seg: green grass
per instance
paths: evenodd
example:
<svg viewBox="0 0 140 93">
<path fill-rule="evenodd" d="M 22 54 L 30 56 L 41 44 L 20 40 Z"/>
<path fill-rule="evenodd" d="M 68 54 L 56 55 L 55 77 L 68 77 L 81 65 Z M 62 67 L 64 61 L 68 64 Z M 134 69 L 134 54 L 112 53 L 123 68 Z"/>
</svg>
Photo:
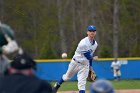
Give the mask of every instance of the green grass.
<svg viewBox="0 0 140 93">
<path fill-rule="evenodd" d="M 111 81 L 111 82 L 113 85 L 115 89 L 140 89 L 140 80 L 122 80 L 120 81 Z M 61 86 L 59 90 L 60 91 L 67 91 L 74 90 L 72 91 L 78 90 L 77 87 L 77 81 L 70 81 L 68 82 L 64 82 Z M 86 90 L 87 89 L 88 90 L 91 83 L 89 82 L 87 82 Z M 52 85 L 54 85 L 54 82 L 51 82 Z"/>
<path fill-rule="evenodd" d="M 113 85 L 115 88 L 116 89 L 140 89 L 140 80 L 123 80 L 121 81 L 111 81 Z"/>
</svg>

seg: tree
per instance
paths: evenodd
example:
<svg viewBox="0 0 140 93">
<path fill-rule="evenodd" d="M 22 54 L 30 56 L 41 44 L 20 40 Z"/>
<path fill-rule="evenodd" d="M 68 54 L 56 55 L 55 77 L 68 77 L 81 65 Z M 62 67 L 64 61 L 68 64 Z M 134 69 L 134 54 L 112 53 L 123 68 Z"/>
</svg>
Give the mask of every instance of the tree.
<svg viewBox="0 0 140 93">
<path fill-rule="evenodd" d="M 119 14 L 118 10 L 119 6 L 118 7 L 119 3 L 118 0 L 114 0 L 114 5 L 113 18 L 113 55 L 116 59 L 118 56 L 118 30 L 119 26 L 118 28 L 119 21 L 118 23 L 119 19 L 119 16 L 118 12 Z"/>
</svg>

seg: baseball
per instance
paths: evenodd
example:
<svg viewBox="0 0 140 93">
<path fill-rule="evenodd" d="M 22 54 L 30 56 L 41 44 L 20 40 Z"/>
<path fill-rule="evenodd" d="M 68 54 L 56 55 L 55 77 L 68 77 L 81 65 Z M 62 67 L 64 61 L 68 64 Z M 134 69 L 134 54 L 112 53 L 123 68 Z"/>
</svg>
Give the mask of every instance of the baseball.
<svg viewBox="0 0 140 93">
<path fill-rule="evenodd" d="M 62 53 L 61 57 L 63 58 L 67 58 L 67 53 Z"/>
<path fill-rule="evenodd" d="M 93 59 L 94 60 L 98 60 L 98 56 L 94 56 Z"/>
</svg>

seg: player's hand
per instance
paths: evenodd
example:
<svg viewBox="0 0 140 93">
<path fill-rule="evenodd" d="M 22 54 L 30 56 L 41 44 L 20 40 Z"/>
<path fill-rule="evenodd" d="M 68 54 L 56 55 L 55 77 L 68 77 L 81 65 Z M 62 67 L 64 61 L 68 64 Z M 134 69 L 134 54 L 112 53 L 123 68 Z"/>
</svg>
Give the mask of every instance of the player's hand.
<svg viewBox="0 0 140 93">
<path fill-rule="evenodd" d="M 98 56 L 94 56 L 93 59 L 94 60 L 98 60 Z"/>
</svg>

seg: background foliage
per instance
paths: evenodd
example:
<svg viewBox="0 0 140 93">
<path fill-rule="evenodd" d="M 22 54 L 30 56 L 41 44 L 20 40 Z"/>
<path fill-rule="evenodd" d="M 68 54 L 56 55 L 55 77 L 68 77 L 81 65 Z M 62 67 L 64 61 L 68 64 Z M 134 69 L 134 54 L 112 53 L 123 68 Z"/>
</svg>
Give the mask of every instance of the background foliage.
<svg viewBox="0 0 140 93">
<path fill-rule="evenodd" d="M 17 40 L 24 49 L 28 52 L 34 57 L 39 59 L 44 58 L 60 58 L 61 52 L 67 52 L 70 59 L 72 56 L 77 46 L 77 44 L 82 38 L 86 36 L 86 29 L 88 25 L 93 24 L 97 26 L 97 35 L 96 39 L 99 45 L 97 53 L 100 57 L 113 57 L 113 18 L 114 0 L 0 0 L 0 20 L 4 23 L 9 24 L 15 31 Z M 118 13 L 118 53 L 119 57 L 136 57 L 140 56 L 140 36 L 139 38 L 140 33 L 139 29 L 140 29 L 140 0 L 118 0 L 119 4 L 118 5 L 119 12 Z"/>
</svg>

